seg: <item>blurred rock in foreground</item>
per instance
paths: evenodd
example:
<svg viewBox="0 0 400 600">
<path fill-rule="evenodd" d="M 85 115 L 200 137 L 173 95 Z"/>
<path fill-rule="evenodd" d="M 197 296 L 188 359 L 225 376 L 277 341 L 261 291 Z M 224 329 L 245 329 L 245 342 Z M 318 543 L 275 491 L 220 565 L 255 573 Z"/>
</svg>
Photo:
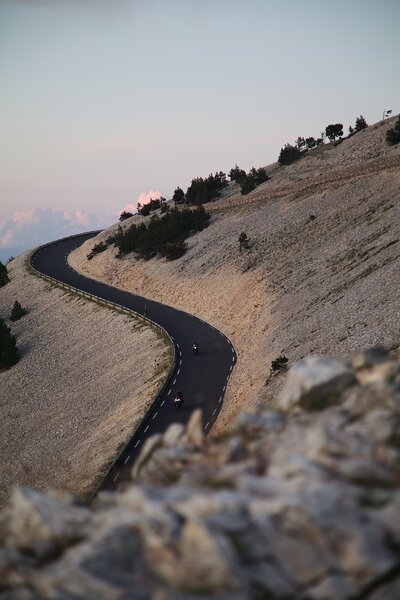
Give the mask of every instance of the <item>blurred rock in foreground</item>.
<svg viewBox="0 0 400 600">
<path fill-rule="evenodd" d="M 216 600 L 267 599 L 349 599 L 390 600 L 400 598 L 400 365 L 379 348 L 355 356 L 350 365 L 322 357 L 311 357 L 295 364 L 289 375 L 287 388 L 276 401 L 274 411 L 262 405 L 254 414 L 242 414 L 228 435 L 204 439 L 200 413 L 194 413 L 186 429 L 177 424 L 147 442 L 132 472 L 133 483 L 120 492 L 101 492 L 91 507 L 83 506 L 67 494 L 53 492 L 44 496 L 24 487 L 15 490 L 8 508 L 1 514 L 0 599 L 109 599 L 190 600 L 209 597 Z"/>
</svg>

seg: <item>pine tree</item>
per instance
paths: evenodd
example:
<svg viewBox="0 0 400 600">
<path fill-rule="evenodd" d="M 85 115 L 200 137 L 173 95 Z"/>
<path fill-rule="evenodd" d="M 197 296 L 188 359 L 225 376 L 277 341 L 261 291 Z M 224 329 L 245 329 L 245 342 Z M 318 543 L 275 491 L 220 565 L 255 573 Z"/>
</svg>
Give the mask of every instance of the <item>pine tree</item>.
<svg viewBox="0 0 400 600">
<path fill-rule="evenodd" d="M 12 309 L 10 317 L 10 321 L 16 321 L 20 319 L 22 317 L 27 314 L 27 312 L 21 305 L 18 301 L 15 301 L 15 302 Z"/>
<path fill-rule="evenodd" d="M 7 268 L 0 260 L 0 287 L 2 287 L 8 283 L 9 281 L 8 273 Z"/>
<path fill-rule="evenodd" d="M 17 351 L 15 337 L 12 335 L 10 330 L 0 317 L 0 370 L 7 369 L 14 365 L 18 362 L 18 353 Z"/>
</svg>

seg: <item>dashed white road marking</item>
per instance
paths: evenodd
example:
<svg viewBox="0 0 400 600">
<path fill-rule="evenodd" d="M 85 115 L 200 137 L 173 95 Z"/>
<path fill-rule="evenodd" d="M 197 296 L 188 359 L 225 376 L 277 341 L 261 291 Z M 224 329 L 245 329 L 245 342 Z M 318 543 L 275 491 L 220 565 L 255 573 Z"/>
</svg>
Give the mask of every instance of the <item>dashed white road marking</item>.
<svg viewBox="0 0 400 600">
<path fill-rule="evenodd" d="M 148 424 L 144 431 L 145 434 L 149 428 L 149 426 Z"/>
<path fill-rule="evenodd" d="M 157 412 L 153 415 L 152 419 L 154 420 L 158 414 L 158 412 Z"/>
<path fill-rule="evenodd" d="M 124 464 L 125 464 L 129 461 L 130 457 L 130 455 L 125 459 Z"/>
<path fill-rule="evenodd" d="M 177 372 L 177 375 L 181 374 L 180 373 L 180 367 Z"/>
<path fill-rule="evenodd" d="M 209 420 L 205 426 L 205 429 L 207 429 L 210 423 Z"/>
<path fill-rule="evenodd" d="M 167 394 L 168 396 L 169 394 L 170 396 L 171 390 L 170 388 Z"/>
<path fill-rule="evenodd" d="M 119 476 L 119 471 L 115 476 L 113 480 L 115 482 Z"/>
<path fill-rule="evenodd" d="M 142 441 L 139 439 L 136 443 L 134 447 L 136 448 L 140 443 Z"/>
<path fill-rule="evenodd" d="M 221 395 L 218 401 L 220 404 L 222 401 L 222 397 Z"/>
<path fill-rule="evenodd" d="M 235 359 L 233 356 L 232 361 L 234 364 Z"/>
<path fill-rule="evenodd" d="M 182 360 L 180 360 L 179 365 L 180 367 L 182 364 Z"/>
<path fill-rule="evenodd" d="M 213 415 L 216 413 L 217 409 L 215 408 L 212 414 Z"/>
<path fill-rule="evenodd" d="M 232 370 L 233 366 L 231 364 L 230 369 L 230 373 Z"/>
<path fill-rule="evenodd" d="M 160 406 L 163 406 L 165 404 L 165 400 L 162 401 Z"/>
<path fill-rule="evenodd" d="M 227 390 L 226 389 L 226 384 L 223 388 L 223 391 Z"/>
<path fill-rule="evenodd" d="M 234 350 L 232 346 L 231 348 L 232 354 L 234 354 Z"/>
<path fill-rule="evenodd" d="M 173 385 L 175 385 L 176 381 L 176 377 L 173 382 Z"/>
</svg>

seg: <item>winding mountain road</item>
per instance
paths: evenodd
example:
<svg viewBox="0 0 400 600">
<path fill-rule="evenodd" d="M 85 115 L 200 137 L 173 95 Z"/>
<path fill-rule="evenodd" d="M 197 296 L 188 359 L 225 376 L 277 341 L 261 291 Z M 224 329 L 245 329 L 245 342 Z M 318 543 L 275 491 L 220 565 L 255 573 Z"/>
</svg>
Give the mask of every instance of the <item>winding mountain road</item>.
<svg viewBox="0 0 400 600">
<path fill-rule="evenodd" d="M 195 316 L 162 304 L 110 286 L 83 276 L 73 269 L 68 262 L 68 254 L 87 240 L 94 236 L 99 232 L 91 232 L 86 234 L 70 237 L 39 248 L 31 257 L 31 265 L 36 271 L 80 290 L 125 307 L 145 316 L 161 326 L 167 331 L 175 346 L 176 363 L 172 374 L 163 392 L 107 475 L 102 484 L 101 489 L 113 489 L 127 476 L 147 437 L 155 433 L 162 432 L 173 422 L 186 423 L 193 410 L 200 407 L 203 412 L 204 430 L 209 432 L 220 411 L 229 377 L 236 361 L 236 355 L 233 347 L 224 334 Z M 183 391 L 184 406 L 178 413 L 173 406 L 173 398 L 177 390 Z M 201 352 L 196 357 L 193 353 L 191 347 L 193 339 L 198 343 Z M 135 360 L 133 355 L 131 368 L 135 369 Z"/>
</svg>

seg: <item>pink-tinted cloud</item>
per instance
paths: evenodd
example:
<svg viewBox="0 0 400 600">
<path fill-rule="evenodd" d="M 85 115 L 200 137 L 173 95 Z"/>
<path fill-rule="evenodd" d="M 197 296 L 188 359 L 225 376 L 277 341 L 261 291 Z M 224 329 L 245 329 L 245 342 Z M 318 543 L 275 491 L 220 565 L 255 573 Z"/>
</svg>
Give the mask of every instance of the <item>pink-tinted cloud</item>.
<svg viewBox="0 0 400 600">
<path fill-rule="evenodd" d="M 133 213 L 137 213 L 137 204 L 139 203 L 142 205 L 146 204 L 155 199 L 159 199 L 162 195 L 160 191 L 151 191 L 147 192 L 142 192 L 138 197 L 136 203 L 128 203 L 120 210 L 118 214 L 124 211 Z"/>
<path fill-rule="evenodd" d="M 162 196 L 161 192 L 157 191 L 150 191 L 146 193 L 142 192 L 139 196 L 137 202 L 141 204 L 146 204 L 150 202 L 150 200 L 158 199 Z"/>
<path fill-rule="evenodd" d="M 0 248 L 17 247 L 31 248 L 40 244 L 76 233 L 105 228 L 116 221 L 115 217 L 106 215 L 91 214 L 79 209 L 75 211 L 62 211 L 49 208 L 33 208 L 24 210 L 15 211 L 11 218 L 0 220 Z"/>
</svg>

